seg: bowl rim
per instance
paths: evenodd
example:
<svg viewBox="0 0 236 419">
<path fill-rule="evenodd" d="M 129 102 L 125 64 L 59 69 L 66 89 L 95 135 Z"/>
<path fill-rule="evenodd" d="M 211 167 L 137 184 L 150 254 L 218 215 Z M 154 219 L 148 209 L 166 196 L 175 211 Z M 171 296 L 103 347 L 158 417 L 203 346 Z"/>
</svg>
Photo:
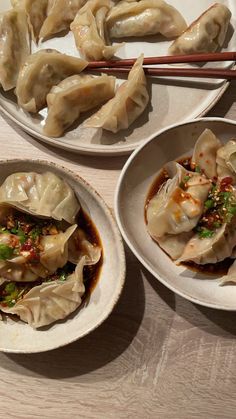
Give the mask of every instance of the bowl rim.
<svg viewBox="0 0 236 419">
<path fill-rule="evenodd" d="M 117 279 L 117 283 L 119 282 L 116 292 L 109 304 L 105 313 L 101 317 L 100 321 L 93 325 L 85 332 L 78 336 L 73 338 L 66 342 L 55 345 L 47 346 L 47 348 L 36 349 L 7 349 L 0 347 L 0 352 L 9 353 L 20 353 L 24 354 L 33 353 L 40 353 L 49 351 L 63 347 L 76 341 L 84 337 L 96 329 L 109 317 L 117 303 L 121 295 L 125 283 L 126 273 L 126 260 L 123 240 L 114 216 L 111 210 L 102 197 L 90 183 L 88 182 L 74 171 L 62 165 L 49 161 L 41 159 L 24 159 L 21 158 L 17 159 L 8 159 L 0 160 L 0 167 L 3 165 L 7 165 L 13 163 L 33 163 L 39 164 L 48 168 L 53 167 L 67 174 L 71 177 L 78 183 L 82 184 L 85 189 L 94 197 L 95 201 L 98 201 L 105 215 L 109 220 L 117 239 L 119 259 L 120 271 L 120 275 Z"/>
<path fill-rule="evenodd" d="M 236 126 L 236 121 L 230 119 L 217 117 L 207 117 L 203 118 L 199 118 L 180 123 L 174 124 L 170 126 L 159 131 L 156 135 L 142 143 L 132 154 L 128 159 L 123 167 L 118 180 L 115 192 L 114 201 L 114 211 L 117 223 L 120 230 L 123 238 L 126 243 L 136 257 L 147 270 L 158 280 L 164 285 L 172 291 L 178 295 L 190 301 L 199 305 L 207 307 L 221 310 L 232 311 L 236 311 L 236 304 L 234 309 L 233 307 L 229 306 L 218 305 L 214 303 L 206 302 L 202 301 L 195 297 L 193 297 L 171 285 L 158 274 L 144 259 L 140 253 L 138 252 L 126 233 L 121 220 L 119 206 L 119 199 L 122 186 L 125 176 L 126 172 L 130 165 L 136 157 L 147 145 L 153 141 L 158 141 L 161 134 L 172 130 L 176 128 L 201 122 L 223 122 L 227 124 L 234 125 Z"/>
</svg>

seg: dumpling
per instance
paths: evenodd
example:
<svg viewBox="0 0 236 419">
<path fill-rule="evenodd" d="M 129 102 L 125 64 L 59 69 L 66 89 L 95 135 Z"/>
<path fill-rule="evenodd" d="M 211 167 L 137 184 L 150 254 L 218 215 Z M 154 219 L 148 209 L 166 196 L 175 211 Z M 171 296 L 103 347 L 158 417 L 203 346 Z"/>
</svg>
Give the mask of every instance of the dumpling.
<svg viewBox="0 0 236 419">
<path fill-rule="evenodd" d="M 167 234 L 177 234 L 190 231 L 196 226 L 203 212 L 204 204 L 211 186 L 211 182 L 202 175 L 192 172 L 187 171 L 177 163 L 175 163 L 175 169 L 176 173 L 174 177 L 166 182 L 154 197 L 148 203 L 146 215 L 147 215 L 147 228 L 150 235 L 156 240 L 157 240 Z"/>
<path fill-rule="evenodd" d="M 107 24 L 109 33 L 112 38 L 133 37 L 151 35 L 160 33 L 167 38 L 172 38 L 178 36 L 187 28 L 187 24 L 181 14 L 172 6 L 162 0 L 139 0 L 141 1 L 125 2 L 118 3 L 115 7 L 112 8 L 107 17 Z"/>
<path fill-rule="evenodd" d="M 84 60 L 63 54 L 55 50 L 42 50 L 29 56 L 21 70 L 17 81 L 16 92 L 18 103 L 23 109 L 29 112 L 36 113 L 46 105 L 46 98 L 52 86 L 56 85 L 65 78 L 74 74 L 78 74 L 89 64 Z"/>
<path fill-rule="evenodd" d="M 169 49 L 169 53 L 174 55 L 201 53 L 215 52 L 217 49 L 222 47 L 225 40 L 231 17 L 231 12 L 225 5 L 216 3 L 207 10 L 195 21 L 188 27 L 182 35 L 173 42 Z"/>
<path fill-rule="evenodd" d="M 42 174 L 30 172 L 25 172 L 23 173 L 15 173 L 7 177 L 0 188 L 0 203 L 7 204 L 36 216 L 50 217 L 56 220 L 64 220 L 73 225 L 76 216 L 80 208 L 80 206 L 71 187 L 63 180 L 51 172 L 46 172 Z"/>
<path fill-rule="evenodd" d="M 235 221 L 229 224 L 223 224 L 216 232 L 212 237 L 206 238 L 200 238 L 198 234 L 194 235 L 187 244 L 181 256 L 176 263 L 187 261 L 191 261 L 200 264 L 216 263 L 222 261 L 228 257 L 230 257 L 234 248 L 236 244 L 236 225 Z"/>
<path fill-rule="evenodd" d="M 221 279 L 220 285 L 222 286 L 228 284 L 235 284 L 236 282 L 236 261 L 234 261 L 234 262 L 229 269 L 227 275 L 224 275 Z"/>
<path fill-rule="evenodd" d="M 45 282 L 40 285 L 34 287 L 24 295 L 22 299 L 18 300 L 15 305 L 11 308 L 4 306 L 0 303 L 0 307 L 3 312 L 11 314 L 15 314 L 19 316 L 21 320 L 27 323 L 34 328 L 37 328 L 48 325 L 58 320 L 63 319 L 76 310 L 80 305 L 82 301 L 82 297 L 85 292 L 85 287 L 83 281 L 83 269 L 85 262 L 85 258 L 82 258 L 76 267 L 75 271 L 64 281 L 57 280 L 50 282 Z"/>
<path fill-rule="evenodd" d="M 93 60 L 110 59 L 121 45 L 112 46 L 106 45 L 107 41 L 106 39 L 105 18 L 111 6 L 110 0 L 89 0 L 82 9 L 80 9 L 71 25 L 71 29 L 74 35 L 77 48 L 84 57 L 89 60 Z"/>
<path fill-rule="evenodd" d="M 22 7 L 25 11 L 27 15 L 28 19 L 28 23 L 31 31 L 31 35 L 34 41 L 37 42 L 39 38 L 39 33 L 42 26 L 46 18 L 47 12 L 48 0 L 11 0 L 13 7 Z"/>
<path fill-rule="evenodd" d="M 47 38 L 64 30 L 69 29 L 71 23 L 74 19 L 78 11 L 84 4 L 87 0 L 48 0 L 47 17 L 41 29 L 39 37 L 43 39 Z"/>
<path fill-rule="evenodd" d="M 175 260 L 179 258 L 182 254 L 189 240 L 190 240 L 194 233 L 191 230 L 190 232 L 186 232 L 175 235 L 171 235 L 167 234 L 160 238 L 155 238 L 155 240 L 164 251 L 166 253 L 170 256 L 172 260 Z"/>
<path fill-rule="evenodd" d="M 69 127 L 79 118 L 80 114 L 96 107 L 97 106 L 102 104 L 113 97 L 115 93 L 115 77 L 104 75 L 98 77 L 76 75 L 64 80 L 58 86 L 54 87 L 47 97 L 48 107 L 49 111 L 44 128 L 44 133 L 49 136 L 54 137 L 60 137 L 67 128 Z"/>
<path fill-rule="evenodd" d="M 217 168 L 217 174 L 220 179 L 230 176 L 233 180 L 234 184 L 236 183 L 236 141 L 234 140 L 230 140 L 223 146 L 218 149 L 216 158 Z"/>
<path fill-rule="evenodd" d="M 86 120 L 84 126 L 89 127 L 100 127 L 104 129 L 115 133 L 122 129 L 127 129 L 143 112 L 148 104 L 149 98 L 144 71 L 142 67 L 143 59 L 143 55 L 137 59 L 128 76 L 128 80 L 120 85 L 114 97 L 108 102 L 96 113 Z"/>
<path fill-rule="evenodd" d="M 42 236 L 39 244 L 43 247 L 43 251 L 40 254 L 40 262 L 48 271 L 48 273 L 54 273 L 59 268 L 61 268 L 67 263 L 69 255 L 68 252 L 68 242 L 70 238 L 75 231 L 77 227 L 76 223 L 75 225 L 70 226 L 65 232 L 60 232 L 59 234 Z"/>
<path fill-rule="evenodd" d="M 85 233 L 81 228 L 77 228 L 72 235 L 69 240 L 68 245 L 69 247 L 68 260 L 76 265 L 82 257 L 85 257 L 85 265 L 95 265 L 100 260 L 102 252 L 100 246 L 94 246 L 87 238 Z"/>
<path fill-rule="evenodd" d="M 211 179 L 217 179 L 216 156 L 217 150 L 220 148 L 221 144 L 220 142 L 211 130 L 205 129 L 198 139 L 195 145 L 191 163 L 191 168 L 199 167 L 206 176 Z"/>
<path fill-rule="evenodd" d="M 15 87 L 20 69 L 30 52 L 30 47 L 28 29 L 26 13 L 21 9 L 17 8 L 0 14 L 0 83 L 5 91 L 7 91 Z"/>
</svg>

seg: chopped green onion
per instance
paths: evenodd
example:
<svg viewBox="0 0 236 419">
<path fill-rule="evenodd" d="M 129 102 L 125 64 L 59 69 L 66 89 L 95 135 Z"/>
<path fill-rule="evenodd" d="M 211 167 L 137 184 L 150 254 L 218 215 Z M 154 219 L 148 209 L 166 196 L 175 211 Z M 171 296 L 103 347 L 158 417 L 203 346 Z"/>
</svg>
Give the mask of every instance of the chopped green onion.
<svg viewBox="0 0 236 419">
<path fill-rule="evenodd" d="M 13 293 L 16 289 L 16 286 L 14 282 L 10 282 L 8 283 L 7 283 L 5 287 L 5 291 L 9 294 Z"/>
<path fill-rule="evenodd" d="M 209 199 L 205 201 L 204 206 L 208 209 L 210 209 L 214 207 L 214 201 L 211 199 Z"/>
<path fill-rule="evenodd" d="M 210 230 L 206 228 L 200 228 L 198 231 L 199 238 L 210 238 L 216 233 L 212 230 Z"/>
<path fill-rule="evenodd" d="M 12 257 L 14 251 L 13 248 L 10 247 L 6 245 L 2 244 L 0 244 L 0 260 L 4 260 L 8 259 Z"/>
<path fill-rule="evenodd" d="M 195 168 L 195 172 L 200 173 L 201 173 L 201 170 L 199 166 L 196 166 Z"/>
<path fill-rule="evenodd" d="M 183 180 L 185 183 L 189 181 L 191 178 L 190 176 L 185 176 L 183 179 Z"/>
</svg>

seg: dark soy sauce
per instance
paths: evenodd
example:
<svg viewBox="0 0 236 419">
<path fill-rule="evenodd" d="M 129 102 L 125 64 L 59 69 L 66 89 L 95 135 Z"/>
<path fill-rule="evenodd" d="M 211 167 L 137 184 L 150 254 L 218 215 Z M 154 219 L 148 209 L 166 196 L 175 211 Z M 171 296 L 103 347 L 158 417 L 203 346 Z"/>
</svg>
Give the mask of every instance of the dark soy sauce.
<svg viewBox="0 0 236 419">
<path fill-rule="evenodd" d="M 87 239 L 95 246 L 99 246 L 102 250 L 102 245 L 100 237 L 95 225 L 88 215 L 81 209 L 80 210 L 77 221 L 78 227 L 82 229 L 86 233 Z M 96 265 L 86 266 L 84 268 L 84 281 L 86 292 L 84 298 L 91 294 L 96 285 L 98 281 L 103 261 L 103 254 L 99 261 Z"/>
<path fill-rule="evenodd" d="M 234 261 L 233 259 L 228 258 L 223 261 L 215 264 L 211 264 L 199 265 L 193 262 L 185 262 L 180 264 L 186 267 L 186 268 L 196 272 L 204 273 L 208 275 L 218 275 L 222 276 L 227 274 L 228 270 Z M 144 214 L 145 222 L 147 225 L 147 218 L 146 213 L 148 204 L 152 198 L 156 195 L 161 187 L 169 178 L 167 171 L 163 168 L 159 173 L 154 181 L 151 186 L 147 195 Z M 177 162 L 183 166 L 187 170 L 191 171 L 190 162 L 191 164 L 191 157 L 186 157 L 177 161 Z"/>
</svg>

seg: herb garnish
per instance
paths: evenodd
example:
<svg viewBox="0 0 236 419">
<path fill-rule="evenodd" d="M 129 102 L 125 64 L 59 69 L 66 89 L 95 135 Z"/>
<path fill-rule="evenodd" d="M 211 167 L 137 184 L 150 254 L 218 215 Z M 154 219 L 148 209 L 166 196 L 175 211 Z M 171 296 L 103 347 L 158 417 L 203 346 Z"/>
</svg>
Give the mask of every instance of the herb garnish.
<svg viewBox="0 0 236 419">
<path fill-rule="evenodd" d="M 195 230 L 198 234 L 200 238 L 209 238 L 213 236 L 220 227 L 224 224 L 229 224 L 232 220 L 232 219 L 236 214 L 236 197 L 233 190 L 230 180 L 232 178 L 224 178 L 219 185 L 213 184 L 213 185 L 204 204 L 204 211 L 202 216 Z"/>
</svg>

